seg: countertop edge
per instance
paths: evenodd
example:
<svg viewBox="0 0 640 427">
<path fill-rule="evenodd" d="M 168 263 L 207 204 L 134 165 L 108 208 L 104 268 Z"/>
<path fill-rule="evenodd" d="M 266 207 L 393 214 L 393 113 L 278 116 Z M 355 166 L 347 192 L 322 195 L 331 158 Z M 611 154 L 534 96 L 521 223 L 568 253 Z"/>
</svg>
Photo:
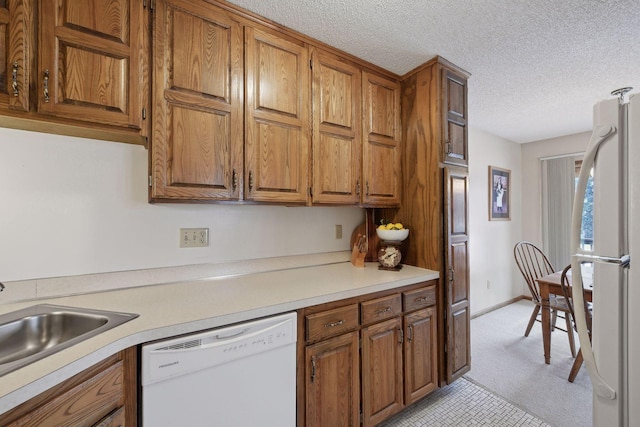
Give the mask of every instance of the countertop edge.
<svg viewBox="0 0 640 427">
<path fill-rule="evenodd" d="M 204 318 L 162 325 L 157 327 L 140 326 L 136 328 L 135 320 L 105 332 L 98 337 L 89 339 L 7 375 L 31 373 L 32 378 L 0 392 L 0 414 L 4 413 L 114 354 L 129 347 L 156 340 L 176 336 L 296 310 L 315 305 L 401 287 L 438 278 L 439 272 L 405 265 L 405 272 L 401 278 L 375 280 L 356 287 L 346 286 L 342 289 L 324 292 L 320 288 L 310 296 L 288 299 L 278 303 L 248 307 L 247 309 L 224 313 Z M 92 305 L 82 301 L 78 295 L 73 297 L 40 300 L 36 303 L 52 303 L 66 305 L 84 306 Z M 330 272 L 338 267 L 326 266 L 306 266 L 298 269 L 298 276 L 308 270 L 310 274 L 322 272 Z M 159 288 L 169 289 L 176 293 L 176 287 L 191 285 L 187 282 L 158 285 Z M 284 272 L 268 272 L 243 276 L 257 278 L 269 275 L 282 275 Z M 368 263 L 366 269 L 352 269 L 368 271 L 362 273 L 377 276 L 370 270 L 377 270 L 375 263 Z M 227 286 L 224 282 L 243 278 L 226 278 L 215 284 L 220 292 L 222 286 Z M 154 292 L 153 285 L 140 290 L 149 293 Z M 113 290 L 101 294 L 114 294 L 124 290 Z M 34 378 L 33 372 L 47 372 Z M 360 273 L 347 270 L 357 278 Z M 45 364 L 53 367 L 42 370 Z M 393 277 L 393 273 L 385 277 Z M 180 292 L 185 292 L 181 287 Z"/>
</svg>

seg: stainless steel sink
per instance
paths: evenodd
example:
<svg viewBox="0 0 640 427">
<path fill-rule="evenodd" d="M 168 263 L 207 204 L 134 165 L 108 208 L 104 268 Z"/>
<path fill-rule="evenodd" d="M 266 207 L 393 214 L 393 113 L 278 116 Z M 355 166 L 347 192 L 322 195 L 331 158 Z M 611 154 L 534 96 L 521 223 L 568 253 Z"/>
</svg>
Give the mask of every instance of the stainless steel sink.
<svg viewBox="0 0 640 427">
<path fill-rule="evenodd" d="M 40 304 L 0 316 L 0 376 L 38 360 L 136 318 L 137 314 L 123 313 L 53 305 Z"/>
</svg>

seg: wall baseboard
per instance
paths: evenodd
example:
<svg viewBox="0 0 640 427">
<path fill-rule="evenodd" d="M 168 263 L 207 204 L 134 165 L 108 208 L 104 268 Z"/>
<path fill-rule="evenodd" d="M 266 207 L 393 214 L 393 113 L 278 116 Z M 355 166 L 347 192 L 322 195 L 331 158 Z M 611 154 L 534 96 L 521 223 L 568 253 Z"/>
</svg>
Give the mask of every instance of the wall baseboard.
<svg viewBox="0 0 640 427">
<path fill-rule="evenodd" d="M 477 317 L 506 306 L 513 303 L 523 299 L 527 299 L 529 300 L 533 299 L 529 296 L 521 295 L 505 301 L 496 305 L 487 308 L 471 315 L 471 319 L 473 319 Z"/>
</svg>

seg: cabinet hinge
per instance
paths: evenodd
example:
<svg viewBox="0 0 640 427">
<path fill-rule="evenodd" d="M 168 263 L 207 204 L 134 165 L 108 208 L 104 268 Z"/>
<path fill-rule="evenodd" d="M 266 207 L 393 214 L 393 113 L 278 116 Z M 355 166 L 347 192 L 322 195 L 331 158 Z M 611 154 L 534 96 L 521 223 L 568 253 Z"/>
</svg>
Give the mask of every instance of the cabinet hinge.
<svg viewBox="0 0 640 427">
<path fill-rule="evenodd" d="M 309 188 L 309 197 L 313 197 L 313 190 L 311 185 Z"/>
<path fill-rule="evenodd" d="M 146 107 L 143 107 L 142 110 L 142 120 L 146 120 L 147 116 Z"/>
<path fill-rule="evenodd" d="M 149 177 L 148 183 L 149 187 L 152 187 L 152 177 L 150 174 Z"/>
<path fill-rule="evenodd" d="M 312 70 L 313 68 L 313 63 L 311 58 L 309 61 L 309 65 Z"/>
<path fill-rule="evenodd" d="M 143 0 L 143 8 L 146 8 L 148 3 L 149 7 L 149 10 L 153 11 L 155 7 L 154 2 L 156 1 L 154 0 Z"/>
</svg>

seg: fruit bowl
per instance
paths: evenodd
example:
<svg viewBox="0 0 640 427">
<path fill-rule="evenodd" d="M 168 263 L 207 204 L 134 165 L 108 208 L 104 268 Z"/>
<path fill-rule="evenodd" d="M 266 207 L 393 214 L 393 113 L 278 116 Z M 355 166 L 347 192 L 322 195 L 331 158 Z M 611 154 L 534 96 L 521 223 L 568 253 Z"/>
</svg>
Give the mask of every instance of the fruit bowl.
<svg viewBox="0 0 640 427">
<path fill-rule="evenodd" d="M 404 240 L 408 237 L 409 229 L 391 230 L 386 230 L 377 228 L 376 232 L 379 238 L 384 241 L 395 241 L 399 242 Z"/>
</svg>

